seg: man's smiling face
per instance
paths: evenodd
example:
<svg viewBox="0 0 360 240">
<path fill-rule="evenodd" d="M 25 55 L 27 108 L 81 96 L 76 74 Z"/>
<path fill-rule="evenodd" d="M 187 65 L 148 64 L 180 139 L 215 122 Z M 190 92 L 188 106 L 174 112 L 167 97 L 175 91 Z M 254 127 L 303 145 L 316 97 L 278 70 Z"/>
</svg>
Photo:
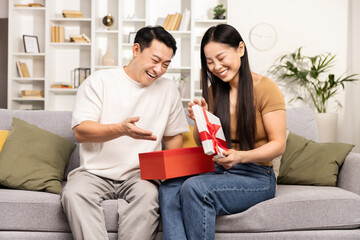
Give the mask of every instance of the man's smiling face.
<svg viewBox="0 0 360 240">
<path fill-rule="evenodd" d="M 139 82 L 145 86 L 151 85 L 154 81 L 162 76 L 166 72 L 169 65 L 171 61 L 172 55 L 173 57 L 173 52 L 172 48 L 168 47 L 163 43 L 157 40 L 152 40 L 150 47 L 145 48 L 141 51 L 139 44 L 135 44 L 133 52 L 134 62 L 135 60 L 138 67 L 135 74 L 135 80 Z"/>
</svg>

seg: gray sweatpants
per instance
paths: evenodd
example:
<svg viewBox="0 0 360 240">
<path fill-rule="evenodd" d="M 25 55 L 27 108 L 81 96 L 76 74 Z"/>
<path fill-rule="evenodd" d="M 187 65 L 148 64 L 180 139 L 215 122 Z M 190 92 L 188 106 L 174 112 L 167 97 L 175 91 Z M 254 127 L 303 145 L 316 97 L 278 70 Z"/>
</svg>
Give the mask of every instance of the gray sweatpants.
<svg viewBox="0 0 360 240">
<path fill-rule="evenodd" d="M 69 179 L 61 194 L 61 200 L 64 211 L 68 219 L 74 239 L 97 240 L 108 239 L 105 223 L 104 213 L 101 204 L 103 200 L 114 199 L 118 199 L 119 226 L 118 231 L 118 239 L 121 240 L 140 240 L 154 239 L 159 221 L 158 186 L 156 183 L 140 179 L 140 173 L 134 174 L 125 181 L 116 181 L 99 177 L 93 174 L 83 171 L 75 174 Z"/>
</svg>

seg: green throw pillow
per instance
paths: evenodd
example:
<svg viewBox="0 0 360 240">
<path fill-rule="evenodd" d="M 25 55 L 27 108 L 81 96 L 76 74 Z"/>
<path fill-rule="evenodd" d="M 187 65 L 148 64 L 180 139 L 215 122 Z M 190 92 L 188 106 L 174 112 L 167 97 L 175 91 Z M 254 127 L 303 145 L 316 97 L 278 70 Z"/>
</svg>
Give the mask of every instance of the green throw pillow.
<svg viewBox="0 0 360 240">
<path fill-rule="evenodd" d="M 340 167 L 348 154 L 352 149 L 355 146 L 350 144 L 332 142 L 330 143 L 318 143 L 290 132 L 289 136 L 288 136 L 286 149 L 281 160 L 281 164 L 277 182 L 280 184 L 294 184 L 309 185 L 332 186 L 336 186 L 338 172 Z"/>
<path fill-rule="evenodd" d="M 64 171 L 69 158 L 76 145 L 72 141 L 40 128 L 34 125 L 20 119 L 13 117 L 9 134 L 0 153 L 0 185 L 6 186 L 12 188 L 26 190 L 40 190 L 59 194 L 62 189 L 62 182 L 64 175 Z"/>
</svg>

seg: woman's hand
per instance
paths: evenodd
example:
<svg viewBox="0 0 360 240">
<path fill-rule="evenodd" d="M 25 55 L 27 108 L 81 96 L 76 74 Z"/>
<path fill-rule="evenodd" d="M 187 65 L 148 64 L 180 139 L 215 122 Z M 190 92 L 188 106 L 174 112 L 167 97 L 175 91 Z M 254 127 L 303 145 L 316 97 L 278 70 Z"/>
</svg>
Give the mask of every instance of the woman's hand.
<svg viewBox="0 0 360 240">
<path fill-rule="evenodd" d="M 229 149 L 228 151 L 223 151 L 222 154 L 226 157 L 214 159 L 215 162 L 222 166 L 226 169 L 229 169 L 235 165 L 239 163 L 244 163 L 245 157 L 245 152 L 243 151 L 237 151 L 233 149 Z"/>
<path fill-rule="evenodd" d="M 196 99 L 192 102 L 189 102 L 188 105 L 188 109 L 187 107 L 188 113 L 189 118 L 195 121 L 194 112 L 193 114 L 192 106 L 196 105 L 200 105 L 198 106 L 205 108 L 205 110 L 208 110 L 208 105 L 203 97 L 202 99 L 201 97 L 201 100 Z"/>
<path fill-rule="evenodd" d="M 200 101 L 196 99 L 192 102 L 189 102 L 188 105 L 188 109 L 187 107 L 188 113 L 188 117 L 193 120 L 195 124 L 194 123 L 194 127 L 193 136 L 195 141 L 198 146 L 202 146 L 201 141 L 198 130 L 192 106 L 197 105 L 198 105 L 201 107 L 205 108 L 205 110 L 208 110 L 208 106 L 204 98 L 200 98 L 202 99 Z"/>
</svg>

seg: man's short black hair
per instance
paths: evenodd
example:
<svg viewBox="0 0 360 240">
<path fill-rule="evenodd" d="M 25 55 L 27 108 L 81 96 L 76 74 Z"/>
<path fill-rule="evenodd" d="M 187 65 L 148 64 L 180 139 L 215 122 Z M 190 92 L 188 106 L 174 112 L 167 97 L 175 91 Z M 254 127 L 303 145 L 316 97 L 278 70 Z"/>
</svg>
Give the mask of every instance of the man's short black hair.
<svg viewBox="0 0 360 240">
<path fill-rule="evenodd" d="M 175 54 L 177 49 L 176 44 L 174 37 L 161 26 L 157 26 L 151 27 L 153 26 L 146 26 L 148 27 L 144 27 L 137 31 L 134 41 L 134 43 L 138 43 L 142 52 L 145 48 L 150 47 L 152 41 L 155 39 L 165 44 L 165 45 L 173 50 L 173 57 Z"/>
</svg>

